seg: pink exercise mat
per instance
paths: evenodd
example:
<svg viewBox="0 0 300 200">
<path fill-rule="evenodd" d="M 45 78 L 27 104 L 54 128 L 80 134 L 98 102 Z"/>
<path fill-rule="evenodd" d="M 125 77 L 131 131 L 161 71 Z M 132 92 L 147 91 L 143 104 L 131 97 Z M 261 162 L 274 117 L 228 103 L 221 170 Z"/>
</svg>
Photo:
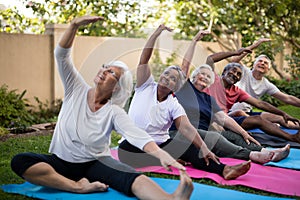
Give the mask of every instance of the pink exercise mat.
<svg viewBox="0 0 300 200">
<path fill-rule="evenodd" d="M 275 167 L 265 166 L 253 163 L 251 163 L 251 167 L 248 173 L 242 176 L 235 180 L 225 180 L 217 174 L 207 172 L 200 170 L 195 169 L 190 166 L 186 166 L 188 174 L 193 178 L 207 178 L 213 180 L 219 184 L 226 185 L 241 185 L 249 187 L 279 194 L 289 195 L 296 196 L 300 196 L 300 171 L 294 170 Z M 166 174 L 179 175 L 178 170 L 174 169 L 172 173 L 159 166 L 148 166 L 150 167 L 139 168 L 136 170 L 143 172 L 148 172 L 161 173 Z M 222 163 L 232 165 L 238 164 L 245 161 L 236 159 L 228 158 L 221 158 Z M 118 160 L 117 150 L 112 150 L 112 155 Z"/>
</svg>

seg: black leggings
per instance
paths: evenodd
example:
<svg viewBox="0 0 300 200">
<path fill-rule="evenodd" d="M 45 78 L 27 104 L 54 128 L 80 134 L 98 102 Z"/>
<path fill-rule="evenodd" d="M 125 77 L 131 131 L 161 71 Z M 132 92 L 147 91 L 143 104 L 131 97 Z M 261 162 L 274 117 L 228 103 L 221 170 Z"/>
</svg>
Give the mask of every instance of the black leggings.
<svg viewBox="0 0 300 200">
<path fill-rule="evenodd" d="M 163 150 L 167 151 L 170 155 L 176 159 L 180 159 L 191 163 L 194 168 L 218 174 L 223 177 L 223 172 L 225 165 L 223 164 L 218 164 L 210 159 L 209 165 L 207 165 L 201 153 L 194 145 L 187 142 L 174 139 L 170 139 L 165 142 L 159 145 Z M 142 151 L 129 143 L 128 141 L 124 140 L 119 146 L 118 150 L 118 154 L 120 161 L 134 167 L 157 166 L 161 165 L 160 161 L 156 158 Z"/>
<path fill-rule="evenodd" d="M 30 153 L 21 153 L 14 156 L 11 162 L 11 167 L 14 172 L 18 175 L 23 178 L 23 174 L 28 168 L 37 163 L 42 162 L 46 163 L 50 165 L 54 168 L 56 172 L 72 180 L 77 181 L 83 178 L 87 178 L 90 182 L 99 181 L 106 184 L 110 187 L 127 195 L 132 196 L 131 186 L 133 182 L 137 176 L 141 175 L 140 173 L 136 172 L 133 168 L 118 161 L 109 156 L 102 157 L 97 160 L 81 163 L 71 163 L 63 160 L 59 158 L 55 155 L 49 155 Z"/>
</svg>

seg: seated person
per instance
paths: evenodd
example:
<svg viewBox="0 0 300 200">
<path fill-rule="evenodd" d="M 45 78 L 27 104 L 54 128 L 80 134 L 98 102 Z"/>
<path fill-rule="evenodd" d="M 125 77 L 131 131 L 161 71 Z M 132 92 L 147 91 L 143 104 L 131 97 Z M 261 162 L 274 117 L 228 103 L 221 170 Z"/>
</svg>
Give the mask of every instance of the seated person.
<svg viewBox="0 0 300 200">
<path fill-rule="evenodd" d="M 295 106 L 300 107 L 300 99 L 292 95 L 287 94 L 282 92 L 272 83 L 265 77 L 269 71 L 272 64 L 270 59 L 265 55 L 259 55 L 255 60 L 253 66 L 251 70 L 244 66 L 243 69 L 243 75 L 240 81 L 236 83 L 236 87 L 237 86 L 248 93 L 248 94 L 257 99 L 261 98 L 263 95 L 267 94 L 287 104 Z M 294 129 L 298 129 L 300 125 L 292 123 L 286 123 L 282 116 L 267 112 L 252 112 L 253 107 L 245 102 L 240 103 L 235 103 L 232 107 L 229 114 L 237 116 L 240 115 L 246 115 L 261 114 L 262 118 L 263 118 L 286 127 Z M 252 50 L 259 46 L 261 43 L 270 41 L 270 39 L 262 38 L 246 49 Z M 234 62 L 239 62 L 248 54 L 244 52 L 242 55 L 236 56 L 231 60 Z"/>
<path fill-rule="evenodd" d="M 81 26 L 96 22 L 103 18 L 92 16 L 84 16 L 73 20 L 60 41 L 55 51 L 58 68 L 64 87 L 65 96 L 52 139 L 49 150 L 51 154 L 21 153 L 13 157 L 11 164 L 13 171 L 19 176 L 32 183 L 74 193 L 81 193 L 104 192 L 110 187 L 129 196 L 135 196 L 140 199 L 189 199 L 193 190 L 192 181 L 186 173 L 185 168 L 167 153 L 158 147 L 151 137 L 144 131 L 136 127 L 122 108 L 131 93 L 132 83 L 132 76 L 125 63 L 118 61 L 111 62 L 105 68 L 101 68 L 94 79 L 95 87 L 90 87 L 73 65 L 71 57 L 71 49 L 77 30 Z M 179 186 L 172 195 L 166 192 L 150 178 L 138 172 L 131 167 L 112 158 L 110 151 L 110 135 L 112 130 L 116 130 L 132 143 L 132 144 L 158 158 L 166 169 L 172 166 L 180 170 L 181 177 Z"/>
<path fill-rule="evenodd" d="M 152 54 L 155 42 L 161 33 L 165 30 L 170 31 L 171 29 L 161 24 L 150 37 L 147 42 L 142 52 L 136 74 L 137 79 L 136 84 L 135 93 L 131 102 L 128 114 L 138 127 L 145 130 L 155 141 L 158 145 L 169 153 L 175 158 L 180 159 L 186 162 L 190 162 L 194 168 L 218 174 L 225 179 L 235 179 L 249 171 L 250 167 L 250 161 L 244 162 L 235 166 L 231 166 L 220 163 L 217 156 L 209 150 L 195 129 L 190 123 L 182 107 L 172 93 L 178 90 L 186 80 L 179 66 L 170 66 L 166 68 L 159 78 L 158 82 L 155 82 L 148 63 Z M 127 164 L 136 167 L 140 167 L 159 164 L 157 159 L 147 155 L 141 150 L 135 147 L 127 140 L 123 140 L 120 144 L 118 150 L 119 160 Z M 168 132 L 173 120 L 183 137 L 182 139 L 171 139 Z"/>
<path fill-rule="evenodd" d="M 245 102 L 260 109 L 282 116 L 286 122 L 291 121 L 299 124 L 299 120 L 292 117 L 268 103 L 252 97 L 247 93 L 233 84 L 237 83 L 241 79 L 243 66 L 238 63 L 228 63 L 225 67 L 220 78 L 215 72 L 215 82 L 210 87 L 205 89 L 204 91 L 215 98 L 219 106 L 227 113 L 234 103 L 239 102 Z M 234 119 L 239 124 L 246 130 L 257 128 L 259 128 L 268 134 L 275 136 L 280 137 L 289 141 L 300 143 L 300 130 L 296 135 L 292 135 L 284 131 L 279 127 L 275 124 L 263 118 L 259 115 L 255 115 L 253 116 L 245 116 L 233 117 Z M 222 52 L 211 55 L 208 59 L 213 62 L 217 62 L 223 59 L 229 55 L 235 55 L 232 53 L 227 54 Z"/>
<path fill-rule="evenodd" d="M 188 117 L 191 123 L 198 131 L 201 137 L 212 151 L 217 155 L 221 157 L 229 157 L 243 159 L 249 159 L 255 162 L 261 163 L 268 162 L 268 158 L 267 153 L 263 155 L 257 152 L 266 152 L 268 150 L 259 145 L 259 143 L 252 137 L 230 117 L 220 109 L 214 98 L 203 92 L 203 90 L 211 85 L 214 81 L 214 74 L 211 67 L 205 64 L 198 67 L 192 72 L 191 81 L 188 79 L 181 89 L 175 93 L 178 100 L 185 110 Z M 187 77 L 189 77 L 190 65 L 194 52 L 197 41 L 201 38 L 203 31 L 199 31 L 192 41 L 184 57 L 181 69 Z M 272 161 L 278 161 L 288 156 L 289 152 L 289 144 L 287 146 L 281 149 L 277 149 L 273 151 L 276 154 L 272 157 Z M 213 121 L 230 130 L 218 132 L 212 131 L 208 131 Z M 245 49 L 241 49 L 238 53 L 243 53 Z M 174 137 L 174 133 L 172 130 L 170 133 L 172 137 Z M 173 123 L 171 130 L 176 129 Z"/>
</svg>

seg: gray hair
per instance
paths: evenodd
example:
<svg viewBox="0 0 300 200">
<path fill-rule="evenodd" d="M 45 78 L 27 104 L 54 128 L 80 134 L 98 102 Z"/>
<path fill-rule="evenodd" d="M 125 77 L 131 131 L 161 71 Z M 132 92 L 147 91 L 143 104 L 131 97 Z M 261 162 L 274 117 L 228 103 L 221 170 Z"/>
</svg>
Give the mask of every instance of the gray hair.
<svg viewBox="0 0 300 200">
<path fill-rule="evenodd" d="M 173 92 L 175 92 L 179 91 L 186 81 L 186 77 L 182 70 L 179 66 L 176 65 L 172 65 L 168 67 L 163 71 L 168 71 L 172 69 L 177 71 L 179 75 L 179 80 L 177 80 L 175 88 Z"/>
<path fill-rule="evenodd" d="M 215 79 L 215 75 L 211 67 L 212 66 L 210 66 L 207 64 L 203 64 L 201 65 L 196 68 L 195 68 L 191 74 L 190 79 L 191 77 L 191 82 L 194 84 L 195 83 L 197 79 L 196 78 L 198 75 L 202 70 L 203 69 L 208 69 L 211 73 L 211 78 L 209 83 L 207 87 L 208 87 L 214 83 Z"/>
<path fill-rule="evenodd" d="M 271 66 L 271 60 L 267 55 L 263 54 L 259 55 L 259 56 L 255 58 L 254 65 L 257 63 L 260 58 L 266 58 L 268 62 L 268 67 L 270 70 Z"/>
<path fill-rule="evenodd" d="M 122 69 L 122 73 L 120 78 L 118 82 L 115 87 L 119 87 L 118 89 L 113 92 L 111 99 L 112 104 L 115 104 L 121 107 L 122 108 L 124 107 L 128 99 L 131 95 L 133 88 L 133 80 L 132 75 L 127 65 L 121 61 L 114 61 L 109 63 L 105 66 L 114 66 L 119 68 Z"/>
<path fill-rule="evenodd" d="M 233 62 L 228 64 L 224 67 L 222 74 L 222 75 L 226 74 L 224 73 L 229 70 L 233 67 L 239 67 L 242 71 L 243 74 L 243 66 L 242 65 L 238 63 Z"/>
</svg>

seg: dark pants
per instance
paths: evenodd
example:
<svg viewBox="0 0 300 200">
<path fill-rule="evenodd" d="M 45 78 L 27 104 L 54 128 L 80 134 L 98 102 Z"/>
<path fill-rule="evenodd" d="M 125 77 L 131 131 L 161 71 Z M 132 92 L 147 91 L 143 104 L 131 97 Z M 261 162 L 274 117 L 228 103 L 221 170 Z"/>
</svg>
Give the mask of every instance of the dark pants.
<svg viewBox="0 0 300 200">
<path fill-rule="evenodd" d="M 140 173 L 136 172 L 133 168 L 118 161 L 108 156 L 102 157 L 98 160 L 82 163 L 71 163 L 63 160 L 59 158 L 55 155 L 49 155 L 30 153 L 22 153 L 17 155 L 12 159 L 11 163 L 11 167 L 14 172 L 18 175 L 23 178 L 23 173 L 31 166 L 40 162 L 44 162 L 49 164 L 54 168 L 56 172 L 72 180 L 77 181 L 83 178 L 87 178 L 90 182 L 99 181 L 108 185 L 112 188 L 116 190 L 124 193 L 128 195 L 133 195 L 131 189 L 132 184 L 136 177 L 140 175 Z"/>
<path fill-rule="evenodd" d="M 218 174 L 223 177 L 223 172 L 225 165 L 223 164 L 218 164 L 211 160 L 210 159 L 209 165 L 207 165 L 201 153 L 194 145 L 186 141 L 182 141 L 178 139 L 170 139 L 165 142 L 159 145 L 162 149 L 169 153 L 170 155 L 176 159 L 180 159 L 191 163 L 194 168 Z M 160 161 L 156 158 L 144 152 L 132 145 L 128 142 L 125 139 L 119 146 L 118 150 L 118 154 L 120 161 L 134 167 L 157 166 L 161 165 Z"/>
</svg>

